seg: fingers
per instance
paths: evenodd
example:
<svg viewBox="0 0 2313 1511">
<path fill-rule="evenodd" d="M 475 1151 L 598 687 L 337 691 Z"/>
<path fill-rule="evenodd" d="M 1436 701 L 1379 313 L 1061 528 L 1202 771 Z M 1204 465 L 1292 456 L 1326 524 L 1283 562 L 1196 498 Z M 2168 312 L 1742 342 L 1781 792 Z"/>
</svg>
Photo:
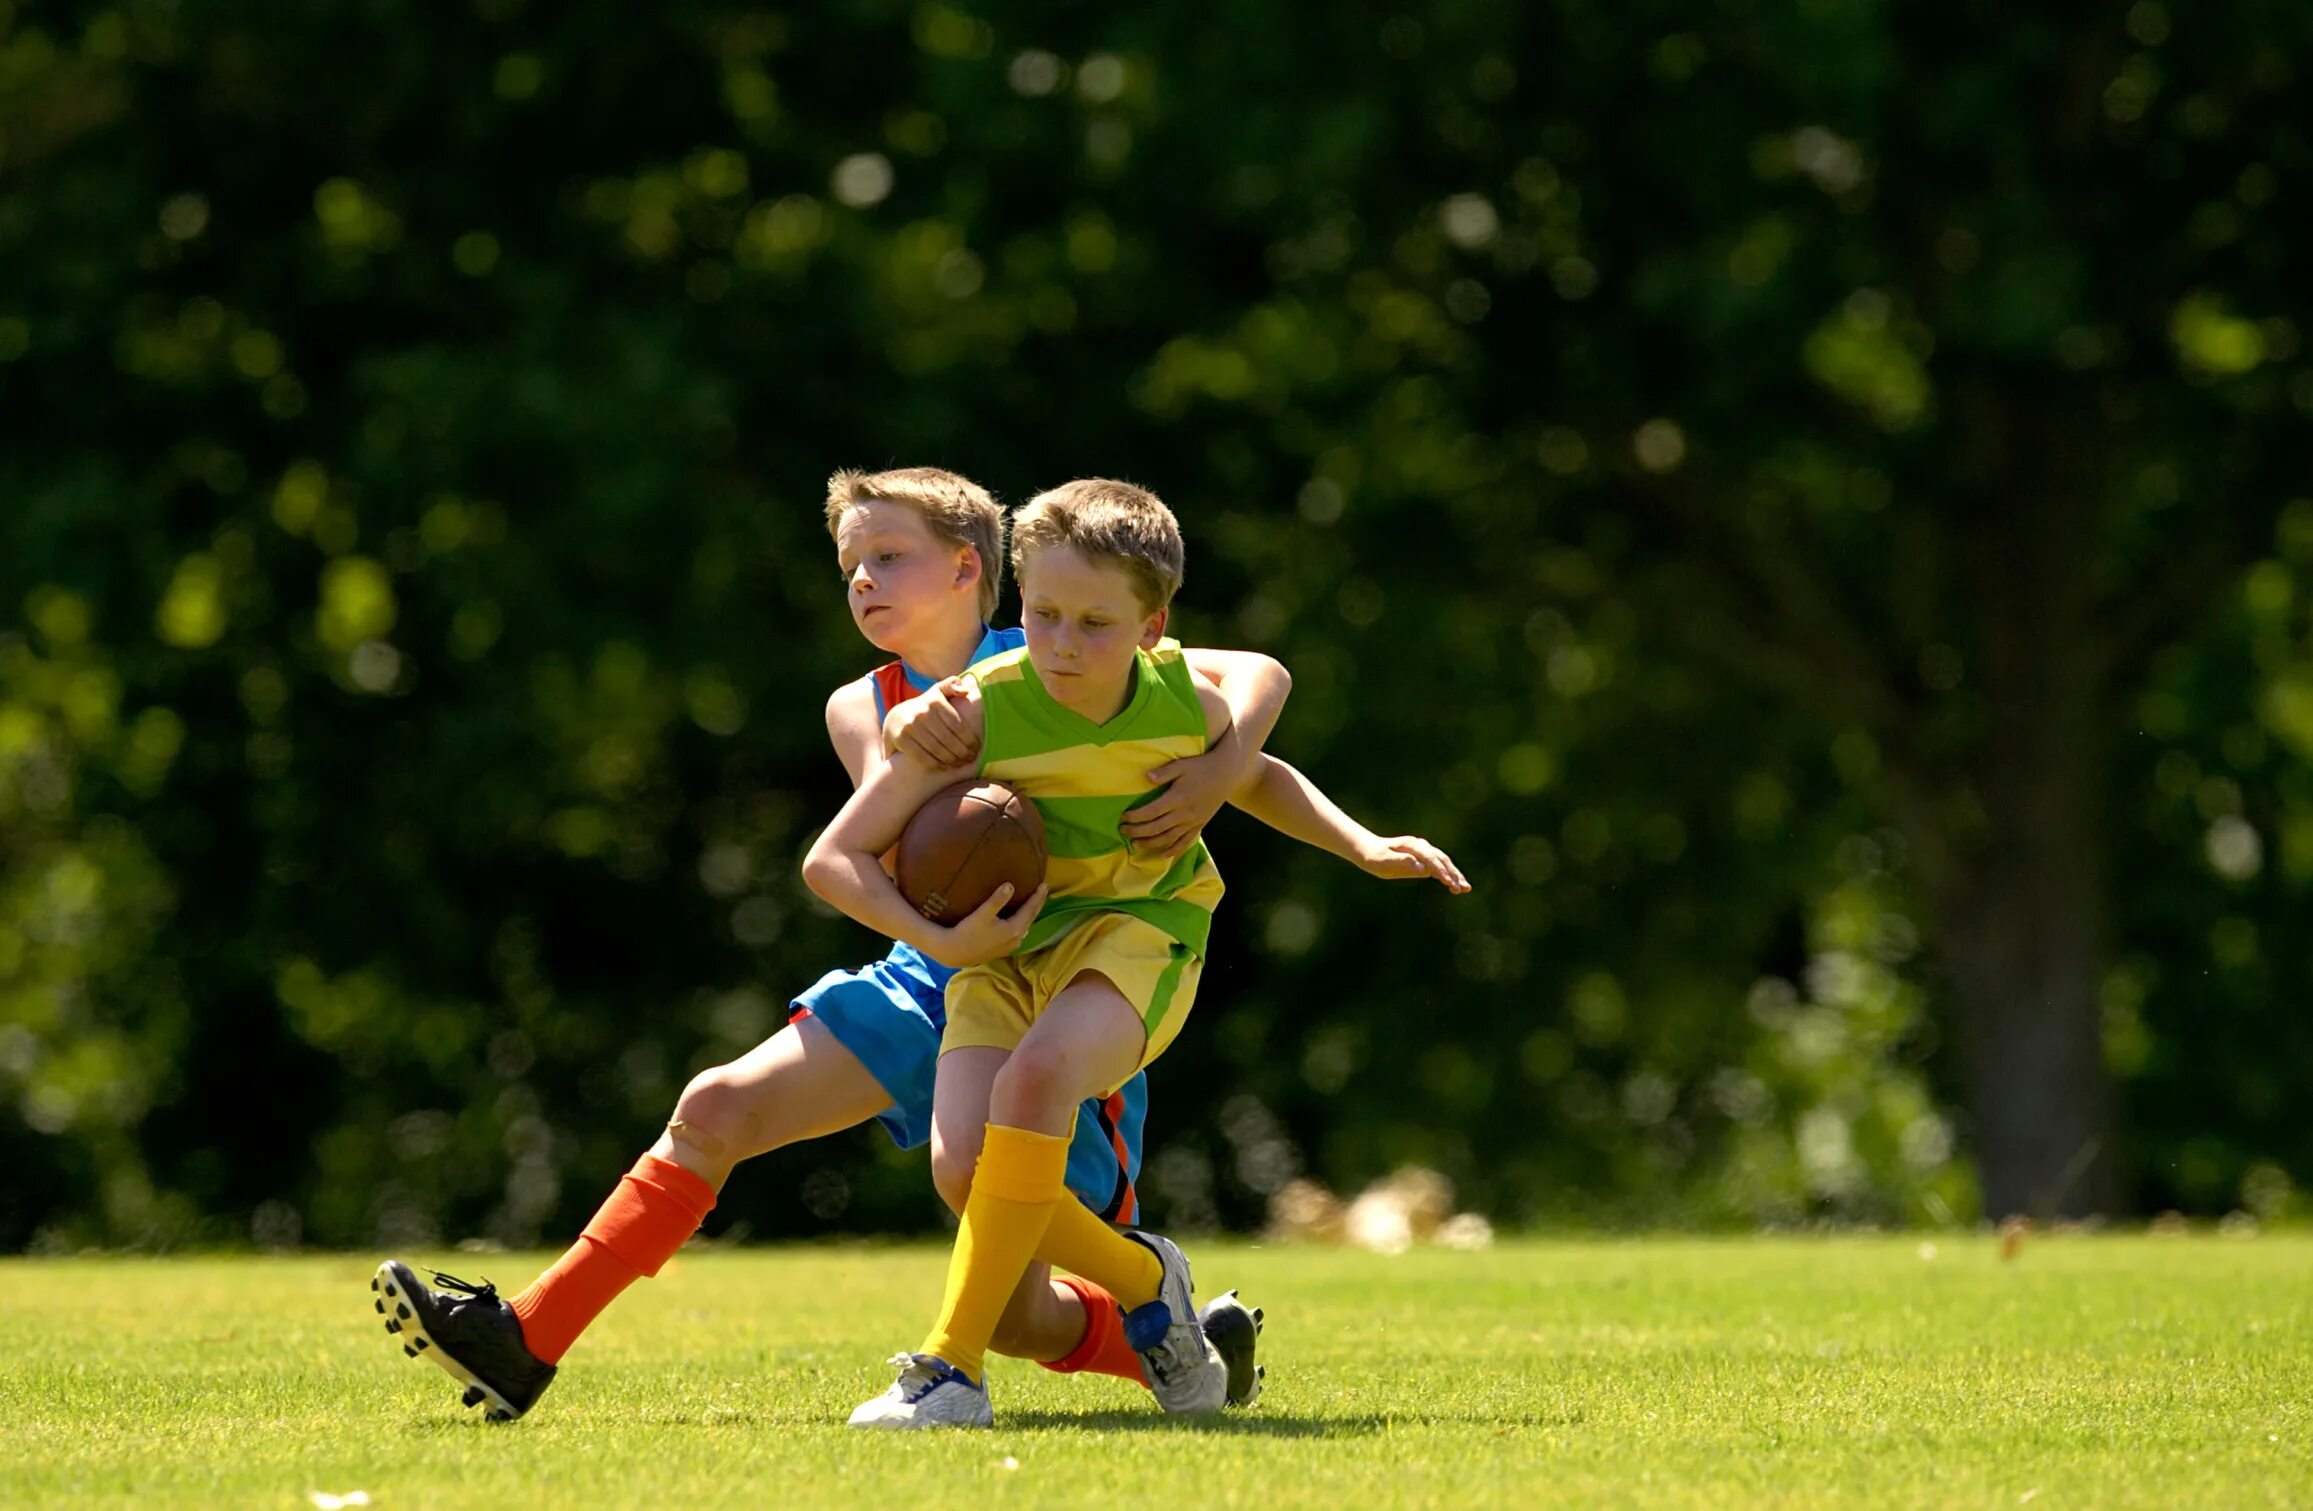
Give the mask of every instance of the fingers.
<svg viewBox="0 0 2313 1511">
<path fill-rule="evenodd" d="M 1169 799 L 1160 799 L 1143 806 L 1127 811 L 1120 826 L 1121 831 L 1129 841 L 1144 842 L 1176 828 L 1182 805 Z"/>
<path fill-rule="evenodd" d="M 1036 919 L 1049 896 L 1049 884 L 1040 884 L 1013 914 L 1001 921 L 1011 929 L 1015 940 L 1025 935 Z"/>
<path fill-rule="evenodd" d="M 1018 936 L 1024 934 L 1042 908 L 1049 894 L 1048 884 L 1041 884 L 1011 913 L 1005 911 L 1016 894 L 1015 888 L 1008 882 L 999 885 L 981 905 L 954 927 L 959 931 L 985 930 L 992 934 Z"/>
<path fill-rule="evenodd" d="M 1195 837 L 1214 814 L 1188 796 L 1175 792 L 1128 811 L 1120 825 L 1120 832 L 1137 848 L 1158 847 L 1179 848 Z"/>
<path fill-rule="evenodd" d="M 1418 874 L 1432 876 L 1457 895 L 1471 890 L 1467 879 L 1446 853 L 1426 840 L 1413 836 L 1406 836 L 1392 842 L 1394 848 L 1418 862 Z"/>
<path fill-rule="evenodd" d="M 977 755 L 977 749 L 959 715 L 945 704 L 932 704 L 924 707 L 899 733 L 900 744 L 924 760 L 940 768 L 968 765 Z"/>
<path fill-rule="evenodd" d="M 1186 852 L 1201 833 L 1201 825 L 1184 818 L 1177 818 L 1166 822 L 1139 827 L 1127 826 L 1128 841 L 1135 854 L 1162 859 L 1173 859 Z"/>
<path fill-rule="evenodd" d="M 959 930 L 994 927 L 997 923 L 1000 915 L 1013 897 L 1015 889 L 1010 883 L 1002 883 L 971 913 L 953 927 Z"/>
<path fill-rule="evenodd" d="M 1472 889 L 1466 877 L 1445 852 L 1419 836 L 1401 836 L 1382 841 L 1379 852 L 1371 854 L 1361 863 L 1369 873 L 1389 879 L 1433 878 L 1457 896 Z"/>
<path fill-rule="evenodd" d="M 952 707 L 942 703 L 930 706 L 928 720 L 932 733 L 947 756 L 944 765 L 960 765 L 969 762 L 977 752 L 960 718 Z"/>
<path fill-rule="evenodd" d="M 1174 760 L 1151 770 L 1146 773 L 1146 780 L 1153 786 L 1161 786 L 1171 782 L 1180 776 L 1186 767 L 1185 760 Z"/>
<path fill-rule="evenodd" d="M 1471 891 L 1470 884 L 1460 869 L 1445 852 L 1424 842 L 1425 847 L 1437 868 L 1441 880 L 1446 882 L 1451 890 L 1460 893 Z"/>
<path fill-rule="evenodd" d="M 1017 947 L 1039 914 L 1049 894 L 1048 885 L 1040 885 L 1007 916 L 1004 911 L 1017 893 L 1010 883 L 999 884 L 975 910 L 945 930 L 941 948 L 926 952 L 945 965 L 963 968 L 1007 955 Z"/>
</svg>

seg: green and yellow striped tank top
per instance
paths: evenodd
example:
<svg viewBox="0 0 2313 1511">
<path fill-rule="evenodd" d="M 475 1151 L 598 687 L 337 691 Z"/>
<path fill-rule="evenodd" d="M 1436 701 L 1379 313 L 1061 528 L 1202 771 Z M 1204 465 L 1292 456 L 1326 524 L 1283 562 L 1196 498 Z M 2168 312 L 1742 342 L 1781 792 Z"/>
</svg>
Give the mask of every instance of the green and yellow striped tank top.
<svg viewBox="0 0 2313 1511">
<path fill-rule="evenodd" d="M 1056 703 L 1037 677 L 1024 647 L 980 662 L 967 673 L 980 687 L 984 720 L 981 775 L 1009 786 L 1034 803 L 1044 823 L 1049 854 L 1047 904 L 1019 947 L 1022 953 L 1040 949 L 1092 912 L 1123 912 L 1144 919 L 1202 957 L 1208 945 L 1212 915 L 1225 887 L 1202 838 L 1175 861 L 1140 857 L 1130 849 L 1120 829 L 1123 813 L 1154 795 L 1145 774 L 1168 761 L 1202 753 L 1209 746 L 1206 723 L 1190 669 L 1177 642 L 1165 640 L 1153 651 L 1139 651 L 1134 689 L 1125 708 L 1101 725 Z"/>
</svg>

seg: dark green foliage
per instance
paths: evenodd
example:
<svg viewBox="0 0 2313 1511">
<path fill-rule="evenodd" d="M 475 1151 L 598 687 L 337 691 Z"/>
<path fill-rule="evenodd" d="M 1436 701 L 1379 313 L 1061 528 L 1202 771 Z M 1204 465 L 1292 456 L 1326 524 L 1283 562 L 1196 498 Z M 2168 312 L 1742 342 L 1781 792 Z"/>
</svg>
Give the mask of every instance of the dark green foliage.
<svg viewBox="0 0 2313 1511">
<path fill-rule="evenodd" d="M 1445 843 L 1479 883 L 1470 899 L 1384 886 L 1224 818 L 1214 838 L 1233 888 L 1197 1028 L 1157 1072 L 1149 1186 L 1158 1210 L 1244 1222 L 1299 1167 L 1346 1184 L 1422 1159 L 1502 1218 L 1720 1221 L 1971 1216 L 1977 1150 L 1994 1207 L 2285 1206 L 2313 1158 L 2288 1090 L 2310 1057 L 2292 929 L 2313 883 L 2304 519 L 2307 291 L 2281 224 L 2310 160 L 2292 90 L 2313 26 L 2294 6 L 2118 7 L 2081 16 L 1869 5 L 1103 8 L 269 5 L 137 1 L 113 10 L 0 6 L 0 1161 L 0 1247 L 240 1236 L 340 1243 L 566 1235 L 665 1117 L 685 1079 L 777 1026 L 790 993 L 875 948 L 802 892 L 794 862 L 843 789 L 818 719 L 825 692 L 875 659 L 841 618 L 817 499 L 832 468 L 937 462 L 1016 498 L 1073 474 L 1120 473 L 1156 486 L 1189 530 L 1182 636 L 1278 653 L 1297 685 L 1274 745 L 1376 826 Z M 768 1234 L 924 1227 L 938 1210 L 921 1166 L 862 1134 L 742 1173 L 718 1216 Z"/>
</svg>

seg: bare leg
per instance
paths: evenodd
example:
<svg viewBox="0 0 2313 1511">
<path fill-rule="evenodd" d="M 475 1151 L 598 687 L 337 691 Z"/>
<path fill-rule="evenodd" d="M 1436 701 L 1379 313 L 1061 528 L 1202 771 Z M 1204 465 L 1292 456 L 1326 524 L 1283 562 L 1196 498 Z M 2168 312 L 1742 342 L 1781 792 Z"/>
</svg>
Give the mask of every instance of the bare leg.
<svg viewBox="0 0 2313 1511">
<path fill-rule="evenodd" d="M 944 1201 L 959 1215 L 963 1211 L 984 1140 L 989 1114 L 990 1089 L 1009 1056 L 1006 1051 L 990 1048 L 961 1048 L 940 1056 L 935 1084 L 931 1149 L 934 1181 Z"/>
<path fill-rule="evenodd" d="M 1049 1266 L 1039 1261 L 1030 1264 L 998 1323 L 990 1343 L 991 1350 L 1007 1356 L 1042 1362 L 1060 1360 L 1075 1351 L 1085 1338 L 1089 1322 L 1078 1293 L 1054 1280 Z"/>
<path fill-rule="evenodd" d="M 805 1018 L 788 1026 L 738 1059 L 698 1074 L 684 1090 L 669 1124 L 650 1152 L 685 1167 L 719 1191 L 736 1163 L 783 1146 L 845 1130 L 871 1118 L 891 1104 L 890 1095 L 817 1018 Z"/>
<path fill-rule="evenodd" d="M 960 1215 L 968 1198 L 987 1124 L 989 1088 L 1008 1057 L 1004 1050 L 966 1047 L 942 1056 L 935 1088 L 932 1154 L 935 1183 L 947 1204 Z M 1044 1362 L 1067 1357 L 1084 1339 L 1088 1322 L 1078 1293 L 1052 1280 L 1048 1265 L 1032 1262 L 1012 1296 L 989 1344 L 996 1353 Z"/>
<path fill-rule="evenodd" d="M 1077 1106 L 1083 1099 L 1121 1084 L 1137 1069 L 1147 1036 L 1139 1014 L 1104 974 L 1085 970 L 1054 996 L 994 1077 L 989 1089 L 989 1122 L 1061 1137 L 1072 1131 Z"/>
</svg>

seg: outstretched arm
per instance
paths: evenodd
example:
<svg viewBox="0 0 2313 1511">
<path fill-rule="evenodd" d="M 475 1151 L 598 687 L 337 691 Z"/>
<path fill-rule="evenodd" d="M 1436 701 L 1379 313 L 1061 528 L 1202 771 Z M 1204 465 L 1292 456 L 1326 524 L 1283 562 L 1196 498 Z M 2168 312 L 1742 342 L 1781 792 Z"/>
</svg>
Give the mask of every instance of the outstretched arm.
<svg viewBox="0 0 2313 1511">
<path fill-rule="evenodd" d="M 1220 693 L 1229 710 L 1229 728 L 1209 743 L 1206 753 L 1165 763 L 1147 774 L 1151 784 L 1166 786 L 1158 796 L 1127 812 L 1121 830 L 1128 842 L 1144 853 L 1168 858 L 1185 852 L 1203 828 L 1250 775 L 1291 689 L 1291 677 L 1282 664 L 1261 653 L 1185 648 L 1182 653 L 1194 674 Z"/>
<path fill-rule="evenodd" d="M 926 799 L 957 779 L 954 769 L 942 770 L 904 750 L 869 771 L 864 782 L 815 841 L 803 864 L 804 879 L 813 892 L 857 921 L 887 937 L 907 942 L 941 963 L 961 967 L 1000 957 L 1016 947 L 1043 904 L 1046 890 L 1041 886 L 1008 917 L 997 916 L 1012 900 L 1011 888 L 1002 886 L 973 914 L 949 928 L 931 922 L 909 905 L 878 859 L 897 843 L 908 822 Z M 978 705 L 973 702 L 970 717 L 977 723 Z"/>
<path fill-rule="evenodd" d="M 1288 763 L 1265 754 L 1259 758 L 1251 778 L 1229 797 L 1231 803 L 1284 835 L 1346 859 L 1372 875 L 1390 879 L 1433 878 L 1457 895 L 1470 891 L 1470 884 L 1447 854 L 1419 836 L 1380 837 L 1348 816 L 1302 773 Z"/>
</svg>

